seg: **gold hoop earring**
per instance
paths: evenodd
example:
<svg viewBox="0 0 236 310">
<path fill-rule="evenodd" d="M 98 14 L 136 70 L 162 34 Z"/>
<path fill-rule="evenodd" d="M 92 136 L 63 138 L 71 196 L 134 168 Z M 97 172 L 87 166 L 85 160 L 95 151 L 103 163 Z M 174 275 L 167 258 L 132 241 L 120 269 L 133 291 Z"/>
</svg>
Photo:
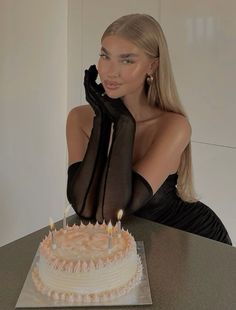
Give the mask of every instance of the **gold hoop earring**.
<svg viewBox="0 0 236 310">
<path fill-rule="evenodd" d="M 152 75 L 147 75 L 147 76 L 146 80 L 149 86 L 153 83 L 153 79 L 154 79 Z"/>
</svg>

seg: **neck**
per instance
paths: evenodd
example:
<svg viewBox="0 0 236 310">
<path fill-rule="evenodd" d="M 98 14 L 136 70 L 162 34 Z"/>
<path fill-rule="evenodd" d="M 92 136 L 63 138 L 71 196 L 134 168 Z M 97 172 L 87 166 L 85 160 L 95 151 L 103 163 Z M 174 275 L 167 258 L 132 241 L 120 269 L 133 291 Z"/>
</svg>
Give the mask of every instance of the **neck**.
<svg viewBox="0 0 236 310">
<path fill-rule="evenodd" d="M 150 119 L 153 115 L 153 107 L 151 107 L 147 100 L 147 98 L 144 92 L 144 91 L 141 93 L 131 94 L 122 98 L 124 103 L 134 118 L 136 122 L 136 123 L 140 123 Z M 155 110 L 157 109 L 156 107 Z"/>
<path fill-rule="evenodd" d="M 142 121 L 143 120 L 145 116 L 145 112 L 147 109 L 148 105 L 147 98 L 144 93 L 138 94 L 131 94 L 122 98 L 124 103 L 130 112 L 133 116 L 136 122 Z"/>
</svg>

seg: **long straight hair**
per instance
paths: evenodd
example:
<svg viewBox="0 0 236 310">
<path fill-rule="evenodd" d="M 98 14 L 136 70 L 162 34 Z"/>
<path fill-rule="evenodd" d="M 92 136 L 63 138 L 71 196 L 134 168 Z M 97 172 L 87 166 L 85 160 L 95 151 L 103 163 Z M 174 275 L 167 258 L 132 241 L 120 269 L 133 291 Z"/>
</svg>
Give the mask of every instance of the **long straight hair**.
<svg viewBox="0 0 236 310">
<path fill-rule="evenodd" d="M 102 40 L 109 35 L 117 35 L 130 41 L 144 50 L 146 54 L 150 57 L 159 59 L 159 64 L 153 75 L 153 80 L 150 86 L 145 81 L 145 89 L 149 105 L 154 105 L 165 111 L 177 113 L 187 117 L 186 113 L 181 103 L 177 90 L 171 66 L 168 48 L 164 34 L 160 25 L 152 16 L 145 14 L 129 14 L 119 18 L 109 25 L 103 34 L 101 40 Z M 178 170 L 177 193 L 183 200 L 191 202 L 196 201 L 196 196 L 193 184 L 192 159 L 191 152 L 191 142 L 189 142 L 182 154 Z"/>
</svg>

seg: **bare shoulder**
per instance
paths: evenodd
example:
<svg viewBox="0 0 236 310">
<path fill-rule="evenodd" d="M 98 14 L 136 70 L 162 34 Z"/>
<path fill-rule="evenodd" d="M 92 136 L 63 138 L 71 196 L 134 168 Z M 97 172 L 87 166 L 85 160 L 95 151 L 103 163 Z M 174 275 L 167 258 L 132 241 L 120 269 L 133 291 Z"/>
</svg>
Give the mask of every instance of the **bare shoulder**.
<svg viewBox="0 0 236 310">
<path fill-rule="evenodd" d="M 171 139 L 184 144 L 188 144 L 190 140 L 192 131 L 191 126 L 188 119 L 184 116 L 180 114 L 172 112 L 165 112 L 161 115 L 158 126 L 157 135 L 158 137 L 162 136 L 166 138 L 167 137 L 171 138 Z"/>
<path fill-rule="evenodd" d="M 191 131 L 191 126 L 188 119 L 184 116 L 178 113 L 170 112 L 164 112 L 163 116 L 162 114 L 162 118 L 163 124 L 164 124 L 168 127 L 177 127 L 181 129 L 179 130 L 184 130 Z"/>
<path fill-rule="evenodd" d="M 77 106 L 72 109 L 69 113 L 68 118 L 70 119 L 74 119 L 82 121 L 87 121 L 85 120 L 92 119 L 94 115 L 94 114 L 93 110 L 90 105 L 86 104 L 78 106 Z"/>
<path fill-rule="evenodd" d="M 187 118 L 179 114 L 172 112 L 161 111 L 157 117 L 153 121 L 148 133 L 154 133 L 151 140 L 151 143 L 145 151 L 144 156 L 140 157 L 133 165 L 133 169 L 144 177 L 150 184 L 155 193 L 165 179 L 171 174 L 176 173 L 180 164 L 182 154 L 186 147 L 190 143 L 191 129 L 190 123 Z M 139 145 L 143 145 L 140 142 Z"/>
<path fill-rule="evenodd" d="M 92 128 L 92 126 L 94 115 L 95 115 L 93 110 L 90 105 L 86 104 L 84 105 L 82 105 L 75 107 L 69 112 L 67 120 L 67 126 L 71 127 L 79 127 L 88 137 L 90 134 L 90 132 Z"/>
</svg>

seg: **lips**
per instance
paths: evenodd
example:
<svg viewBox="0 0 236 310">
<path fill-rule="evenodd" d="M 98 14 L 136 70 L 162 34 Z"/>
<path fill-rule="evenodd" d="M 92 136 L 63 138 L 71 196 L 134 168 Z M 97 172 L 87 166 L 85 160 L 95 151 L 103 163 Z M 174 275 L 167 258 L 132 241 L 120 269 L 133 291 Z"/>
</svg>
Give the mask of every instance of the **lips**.
<svg viewBox="0 0 236 310">
<path fill-rule="evenodd" d="M 104 86 L 109 89 L 115 89 L 119 88 L 121 84 L 120 84 L 116 82 L 106 80 L 105 82 L 104 80 Z"/>
</svg>

